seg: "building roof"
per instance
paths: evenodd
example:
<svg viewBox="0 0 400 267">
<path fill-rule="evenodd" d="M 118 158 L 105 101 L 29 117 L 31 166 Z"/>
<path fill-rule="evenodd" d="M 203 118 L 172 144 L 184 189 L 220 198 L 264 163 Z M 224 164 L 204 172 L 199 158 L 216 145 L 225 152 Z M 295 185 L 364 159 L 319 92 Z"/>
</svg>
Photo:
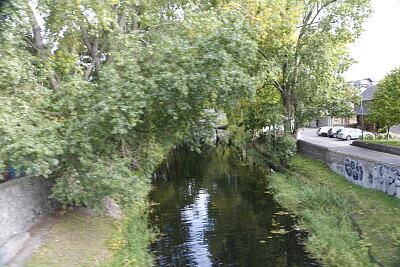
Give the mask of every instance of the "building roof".
<svg viewBox="0 0 400 267">
<path fill-rule="evenodd" d="M 362 100 L 365 101 L 372 100 L 374 95 L 374 91 L 379 88 L 377 85 L 373 85 L 371 86 L 370 86 L 364 90 L 361 94 Z"/>
<path fill-rule="evenodd" d="M 362 88 L 366 88 L 374 84 L 375 83 L 377 82 L 370 78 L 365 78 L 361 80 L 356 80 L 350 83 L 350 85 L 353 85 L 355 87 Z"/>
</svg>

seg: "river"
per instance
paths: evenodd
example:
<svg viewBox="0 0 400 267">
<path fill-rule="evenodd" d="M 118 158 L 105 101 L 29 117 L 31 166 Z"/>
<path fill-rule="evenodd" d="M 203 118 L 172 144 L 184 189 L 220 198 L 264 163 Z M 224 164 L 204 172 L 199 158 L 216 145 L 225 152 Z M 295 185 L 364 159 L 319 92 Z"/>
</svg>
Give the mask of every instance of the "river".
<svg viewBox="0 0 400 267">
<path fill-rule="evenodd" d="M 240 153 L 235 149 L 227 147 L 205 148 L 201 154 L 185 149 L 179 149 L 174 151 L 155 175 L 153 181 L 154 189 L 149 196 L 153 206 L 151 217 L 151 225 L 159 229 L 161 238 L 152 245 L 152 251 L 156 258 L 158 266 L 249 266 L 253 267 L 262 266 L 316 266 L 314 260 L 309 257 L 302 244 L 302 238 L 304 234 L 295 228 L 293 215 L 284 210 L 274 201 L 273 196 L 269 190 L 266 178 L 267 174 L 252 164 L 241 161 Z"/>
</svg>

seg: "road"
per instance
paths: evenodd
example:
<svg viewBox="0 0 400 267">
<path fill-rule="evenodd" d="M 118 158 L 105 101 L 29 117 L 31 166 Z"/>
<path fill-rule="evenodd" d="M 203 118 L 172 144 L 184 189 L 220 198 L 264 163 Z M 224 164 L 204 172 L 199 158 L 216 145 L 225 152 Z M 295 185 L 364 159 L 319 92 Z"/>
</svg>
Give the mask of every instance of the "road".
<svg viewBox="0 0 400 267">
<path fill-rule="evenodd" d="M 320 145 L 331 149 L 337 151 L 356 156 L 369 159 L 392 165 L 400 166 L 400 156 L 379 152 L 358 147 L 354 146 L 350 146 L 353 141 L 342 140 L 336 139 L 338 138 L 333 138 L 318 136 L 316 132 L 317 128 L 304 128 L 299 131 L 298 138 L 308 142 Z"/>
</svg>

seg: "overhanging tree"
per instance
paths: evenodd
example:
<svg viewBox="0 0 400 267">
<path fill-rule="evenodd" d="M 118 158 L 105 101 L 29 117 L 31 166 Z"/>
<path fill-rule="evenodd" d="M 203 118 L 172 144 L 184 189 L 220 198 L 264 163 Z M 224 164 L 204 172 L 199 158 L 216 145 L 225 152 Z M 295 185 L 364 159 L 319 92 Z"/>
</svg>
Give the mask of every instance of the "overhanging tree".
<svg viewBox="0 0 400 267">
<path fill-rule="evenodd" d="M 35 171 L 35 175 L 48 175 L 57 170 L 57 183 L 54 189 L 54 196 L 65 204 L 83 204 L 92 205 L 100 202 L 107 195 L 120 196 L 126 193 L 140 194 L 140 184 L 150 182 L 133 173 L 155 163 L 151 157 L 158 150 L 160 145 L 169 145 L 196 138 L 208 129 L 204 123 L 210 115 L 204 109 L 217 107 L 221 109 L 234 105 L 237 99 L 249 95 L 254 88 L 249 66 L 255 61 L 256 44 L 253 31 L 249 24 L 239 16 L 209 8 L 213 4 L 182 1 L 173 5 L 166 1 L 62 1 L 38 0 L 36 6 L 25 1 L 13 1 L 13 15 L 2 21 L 1 72 L 2 105 L 0 109 L 2 121 L 1 160 L 4 166 L 24 166 Z"/>
</svg>

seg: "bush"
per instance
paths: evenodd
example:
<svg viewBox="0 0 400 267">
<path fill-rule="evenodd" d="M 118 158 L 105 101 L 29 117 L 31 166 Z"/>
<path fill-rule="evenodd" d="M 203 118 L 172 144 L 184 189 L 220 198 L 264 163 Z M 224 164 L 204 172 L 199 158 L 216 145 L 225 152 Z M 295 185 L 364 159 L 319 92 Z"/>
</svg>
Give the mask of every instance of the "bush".
<svg viewBox="0 0 400 267">
<path fill-rule="evenodd" d="M 387 132 L 387 127 L 385 126 L 377 131 L 379 132 L 377 133 L 382 133 L 383 134 Z"/>
<path fill-rule="evenodd" d="M 228 130 L 229 132 L 229 136 L 234 145 L 237 147 L 243 148 L 246 147 L 249 142 L 251 142 L 252 138 L 252 133 L 249 131 L 245 130 L 245 128 L 243 127 L 232 125 L 233 126 L 229 126 Z"/>
<path fill-rule="evenodd" d="M 380 140 L 385 139 L 384 136 L 384 134 L 383 133 L 379 133 L 376 138 L 376 139 Z"/>
<path fill-rule="evenodd" d="M 270 164 L 274 169 L 278 170 L 286 166 L 289 159 L 294 153 L 296 148 L 296 141 L 291 135 L 287 134 L 277 135 L 274 133 L 266 133 L 259 137 L 254 144 L 257 149 L 264 154 Z"/>
<path fill-rule="evenodd" d="M 364 140 L 375 140 L 376 138 L 374 134 L 368 134 L 364 136 Z M 361 139 L 361 136 L 359 136 L 359 139 Z"/>
<path fill-rule="evenodd" d="M 376 139 L 381 140 L 387 139 L 388 133 L 380 133 L 378 134 Z M 389 139 L 395 139 L 398 137 L 395 134 L 391 133 L 389 133 Z"/>
</svg>

